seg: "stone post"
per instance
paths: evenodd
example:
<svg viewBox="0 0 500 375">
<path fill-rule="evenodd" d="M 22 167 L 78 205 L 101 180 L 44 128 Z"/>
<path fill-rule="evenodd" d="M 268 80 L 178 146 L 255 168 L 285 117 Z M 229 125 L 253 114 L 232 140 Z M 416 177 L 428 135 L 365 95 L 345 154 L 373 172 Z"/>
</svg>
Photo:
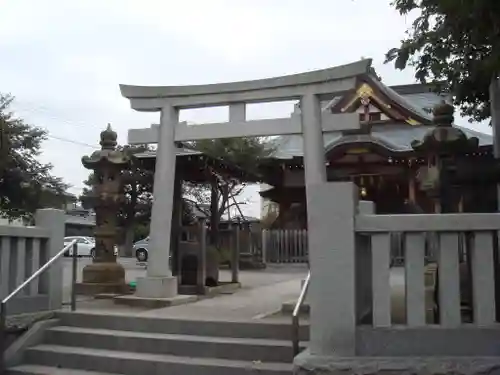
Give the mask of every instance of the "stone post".
<svg viewBox="0 0 500 375">
<path fill-rule="evenodd" d="M 241 231 L 240 223 L 238 223 L 233 225 L 233 241 L 231 262 L 232 274 L 232 283 L 238 283 L 239 281 L 240 246 L 240 229 Z"/>
<path fill-rule="evenodd" d="M 206 219 L 202 217 L 199 221 L 199 236 L 198 241 L 199 249 L 197 267 L 198 265 L 197 274 L 197 282 L 199 291 L 197 292 L 200 294 L 204 294 L 205 289 L 205 285 L 207 274 L 207 260 L 206 231 Z"/>
<path fill-rule="evenodd" d="M 146 277 L 138 278 L 137 283 L 137 296 L 145 298 L 169 298 L 177 296 L 177 280 L 171 273 L 169 261 L 171 237 L 173 202 L 176 163 L 175 138 L 175 128 L 178 122 L 178 110 L 169 104 L 162 108 L 159 130 L 159 141 L 157 151 L 153 192 L 154 200 L 151 218 L 148 266 Z"/>
<path fill-rule="evenodd" d="M 262 262 L 265 264 L 267 264 L 267 252 L 269 233 L 268 229 L 263 229 L 261 233 L 261 235 L 262 241 L 261 239 L 262 247 Z"/>
<path fill-rule="evenodd" d="M 372 261 L 371 240 L 370 236 L 356 236 L 356 301 L 357 321 L 361 322 L 369 316 L 372 310 Z M 358 210 L 358 214 L 363 215 L 371 215 L 375 213 L 375 207 L 373 202 L 369 201 L 359 201 Z"/>
<path fill-rule="evenodd" d="M 489 90 L 490 104 L 491 120 L 492 124 L 493 140 L 493 149 L 495 158 L 500 159 L 500 79 L 493 78 L 490 84 Z M 497 185 L 497 196 L 498 202 L 497 206 L 500 207 L 500 185 Z"/>
<path fill-rule="evenodd" d="M 337 182 L 311 185 L 307 187 L 308 191 L 308 227 L 309 234 L 311 281 L 309 297 L 310 311 L 310 352 L 314 355 L 320 355 L 355 356 L 356 315 L 356 278 L 355 225 L 354 221 L 358 206 L 357 200 L 358 192 L 354 184 L 350 182 Z"/>
<path fill-rule="evenodd" d="M 64 246 L 65 220 L 65 216 L 63 210 L 51 209 L 38 209 L 35 214 L 35 226 L 48 229 L 50 232 L 50 237 L 47 244 L 47 252 L 48 260 L 55 256 Z M 45 278 L 46 285 L 49 298 L 49 310 L 57 310 L 62 307 L 63 297 L 63 266 L 62 262 L 55 262 L 49 269 L 46 275 L 41 275 L 42 279 Z"/>
</svg>

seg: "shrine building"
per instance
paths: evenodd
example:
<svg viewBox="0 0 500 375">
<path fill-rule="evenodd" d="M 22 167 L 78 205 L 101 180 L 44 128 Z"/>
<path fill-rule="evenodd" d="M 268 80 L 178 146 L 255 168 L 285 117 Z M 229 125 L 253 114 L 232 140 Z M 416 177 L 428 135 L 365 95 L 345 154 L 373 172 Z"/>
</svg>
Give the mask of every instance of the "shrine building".
<svg viewBox="0 0 500 375">
<path fill-rule="evenodd" d="M 407 213 L 408 206 L 417 207 L 420 212 L 434 213 L 433 202 L 421 188 L 418 181 L 419 169 L 428 162 L 417 153 L 412 146 L 423 141 L 426 134 L 436 127 L 433 109 L 452 100 L 450 95 L 439 93 L 436 87 L 429 84 L 414 84 L 394 86 L 386 86 L 375 73 L 371 72 L 357 77 L 356 88 L 327 102 L 322 102 L 322 111 L 336 113 L 358 113 L 362 125 L 360 130 L 344 132 L 330 132 L 324 134 L 325 159 L 328 181 L 351 180 L 359 186 L 360 199 L 374 201 L 377 214 Z M 274 228 L 306 228 L 307 217 L 306 212 L 304 178 L 303 143 L 301 135 L 287 135 L 275 138 L 273 155 L 262 162 L 261 171 L 269 183 L 260 193 L 265 210 L 278 210 L 278 217 L 273 224 Z M 491 212 L 496 210 L 496 189 L 494 184 L 486 184 L 472 188 L 458 204 L 457 212 Z M 466 156 L 473 165 L 485 165 L 486 161 L 493 161 L 492 136 L 452 124 L 467 138 L 477 138 L 477 149 Z M 295 112 L 301 111 L 297 104 Z"/>
</svg>

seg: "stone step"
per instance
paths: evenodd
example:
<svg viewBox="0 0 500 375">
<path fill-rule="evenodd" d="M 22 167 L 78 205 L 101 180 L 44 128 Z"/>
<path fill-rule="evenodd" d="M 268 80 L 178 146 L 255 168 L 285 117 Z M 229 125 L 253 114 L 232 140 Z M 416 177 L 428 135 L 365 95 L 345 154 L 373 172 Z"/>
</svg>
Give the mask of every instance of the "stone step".
<svg viewBox="0 0 500 375">
<path fill-rule="evenodd" d="M 85 328 L 107 329 L 112 330 L 167 334 L 226 337 L 283 340 L 291 341 L 291 323 L 265 322 L 261 320 L 244 321 L 190 320 L 137 316 L 114 315 L 104 313 L 60 312 L 55 315 L 60 319 L 60 325 Z M 300 327 L 300 335 L 301 341 L 307 341 L 309 337 L 309 325 L 304 323 Z"/>
<path fill-rule="evenodd" d="M 36 365 L 21 365 L 13 368 L 9 369 L 7 375 L 117 375 L 117 374 L 98 372 L 91 371 L 77 370 L 62 368 L 46 366 Z"/>
<path fill-rule="evenodd" d="M 282 303 L 282 307 L 281 310 L 283 314 L 291 315 L 292 314 L 294 309 L 297 302 L 296 300 L 292 300 Z M 308 315 L 310 312 L 310 305 L 306 302 L 301 305 L 301 306 L 299 310 L 299 314 L 302 316 L 303 315 Z"/>
<path fill-rule="evenodd" d="M 254 373 L 262 375 L 292 374 L 292 364 L 251 361 L 241 361 L 207 358 L 188 357 L 109 350 L 80 347 L 71 347 L 55 345 L 38 345 L 26 351 L 25 359 L 30 364 L 52 366 L 56 364 L 62 368 L 104 372 L 120 374 L 135 374 L 162 375 L 166 374 L 187 375 L 197 374 L 210 375 L 246 375 Z"/>
<path fill-rule="evenodd" d="M 156 354 L 165 354 L 177 356 L 228 359 L 246 361 L 279 362 L 290 363 L 293 357 L 291 341 L 285 340 L 260 339 L 171 334 L 125 331 L 120 331 L 105 329 L 86 328 L 62 326 L 57 326 L 49 329 L 46 333 L 45 343 L 55 345 L 72 346 L 129 352 Z"/>
</svg>

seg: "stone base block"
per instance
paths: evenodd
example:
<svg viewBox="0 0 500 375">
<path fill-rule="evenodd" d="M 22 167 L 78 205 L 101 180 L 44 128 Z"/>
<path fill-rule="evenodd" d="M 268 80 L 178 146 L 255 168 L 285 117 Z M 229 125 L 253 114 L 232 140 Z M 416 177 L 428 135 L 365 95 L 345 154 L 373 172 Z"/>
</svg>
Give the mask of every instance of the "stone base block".
<svg viewBox="0 0 500 375">
<path fill-rule="evenodd" d="M 94 299 L 105 300 L 111 300 L 115 298 L 123 295 L 124 294 L 108 293 L 101 293 L 103 294 L 98 294 L 94 296 Z"/>
<path fill-rule="evenodd" d="M 153 309 L 179 305 L 194 302 L 198 300 L 197 296 L 178 295 L 173 297 L 167 298 L 147 298 L 141 297 L 134 295 L 128 296 L 119 296 L 114 298 L 114 303 L 120 305 L 124 305 L 134 307 L 140 307 Z"/>
<path fill-rule="evenodd" d="M 211 287 L 207 286 L 201 288 L 198 286 L 192 285 L 194 286 L 188 285 L 179 285 L 178 290 L 180 294 L 187 295 L 195 295 L 214 296 L 222 294 L 230 294 L 234 293 L 241 288 L 241 283 L 228 283 L 220 283 L 219 285 Z"/>
<path fill-rule="evenodd" d="M 408 374 L 421 375 L 447 375 L 482 375 L 486 374 L 491 375 L 500 375 L 500 357 L 423 357 L 353 357 L 349 358 L 330 356 L 317 356 L 311 355 L 307 349 L 298 355 L 294 361 L 294 365 L 293 374 L 300 375 L 347 375 L 351 374 L 390 375 Z"/>
<path fill-rule="evenodd" d="M 143 277 L 137 279 L 136 296 L 142 298 L 152 298 L 159 299 L 172 298 L 177 296 L 177 292 L 178 286 L 177 277 L 169 276 L 165 276 L 163 277 Z"/>
<path fill-rule="evenodd" d="M 105 294 L 123 295 L 124 294 L 129 293 L 130 289 L 125 283 L 86 283 L 84 282 L 75 284 L 76 295 L 95 296 Z"/>
</svg>

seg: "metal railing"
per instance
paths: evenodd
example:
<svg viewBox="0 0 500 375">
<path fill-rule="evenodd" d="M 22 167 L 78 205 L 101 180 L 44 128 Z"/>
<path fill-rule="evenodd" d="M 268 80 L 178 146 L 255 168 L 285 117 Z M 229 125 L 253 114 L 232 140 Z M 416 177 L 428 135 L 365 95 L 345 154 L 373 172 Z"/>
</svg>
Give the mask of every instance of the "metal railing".
<svg viewBox="0 0 500 375">
<path fill-rule="evenodd" d="M 71 311 L 76 311 L 76 292 L 75 288 L 77 269 L 77 240 L 73 240 L 72 242 L 65 246 L 54 256 L 50 259 L 12 292 L 2 300 L 0 302 L 0 374 L 5 374 L 5 352 L 7 348 L 6 333 L 7 303 L 25 288 L 44 273 L 47 269 L 67 252 L 70 247 L 73 247 L 72 258 L 72 273 L 71 296 Z"/>
<path fill-rule="evenodd" d="M 305 300 L 308 290 L 311 276 L 311 272 L 309 271 L 304 283 L 301 289 L 301 292 L 292 312 L 292 341 L 293 357 L 299 354 L 300 348 L 300 335 L 299 316 L 301 308 Z"/>
</svg>

